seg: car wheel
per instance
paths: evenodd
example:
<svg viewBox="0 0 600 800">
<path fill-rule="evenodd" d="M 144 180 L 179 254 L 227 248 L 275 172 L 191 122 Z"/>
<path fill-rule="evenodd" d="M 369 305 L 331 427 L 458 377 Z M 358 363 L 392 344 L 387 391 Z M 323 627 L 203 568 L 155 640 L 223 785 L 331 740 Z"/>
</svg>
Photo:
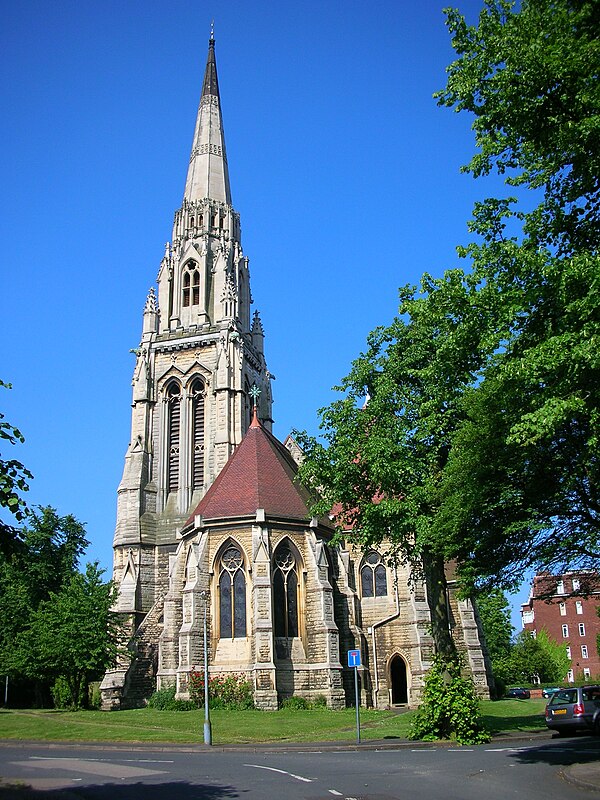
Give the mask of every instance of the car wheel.
<svg viewBox="0 0 600 800">
<path fill-rule="evenodd" d="M 600 715 L 599 715 L 595 718 L 593 726 L 593 735 L 596 736 L 600 736 Z"/>
<path fill-rule="evenodd" d="M 559 737 L 564 737 L 568 736 L 570 732 L 566 729 L 560 729 L 556 732 L 558 732 Z"/>
</svg>

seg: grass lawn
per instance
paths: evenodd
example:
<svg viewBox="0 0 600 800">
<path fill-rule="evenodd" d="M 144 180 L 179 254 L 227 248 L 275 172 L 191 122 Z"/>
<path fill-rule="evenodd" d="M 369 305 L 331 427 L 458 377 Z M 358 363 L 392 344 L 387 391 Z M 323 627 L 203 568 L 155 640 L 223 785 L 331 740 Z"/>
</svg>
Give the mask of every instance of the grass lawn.
<svg viewBox="0 0 600 800">
<path fill-rule="evenodd" d="M 119 712 L 36 710 L 0 710 L 0 739 L 19 739 L 85 741 L 199 743 L 203 741 L 204 711 L 174 712 L 139 709 Z M 329 711 L 320 709 L 309 711 L 282 710 L 275 712 L 248 711 L 236 712 L 217 710 L 211 712 L 213 744 L 330 741 L 355 741 L 355 710 Z M 546 729 L 542 714 L 546 701 L 538 700 L 483 701 L 481 705 L 486 726 L 493 734 L 505 731 L 532 731 Z M 412 712 L 400 713 L 361 709 L 361 739 L 407 738 Z"/>
</svg>

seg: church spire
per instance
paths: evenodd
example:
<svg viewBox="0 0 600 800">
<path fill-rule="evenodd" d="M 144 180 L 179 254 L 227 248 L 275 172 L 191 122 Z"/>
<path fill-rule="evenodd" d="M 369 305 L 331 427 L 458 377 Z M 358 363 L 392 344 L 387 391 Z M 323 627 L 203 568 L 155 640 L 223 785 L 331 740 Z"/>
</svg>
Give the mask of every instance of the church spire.
<svg viewBox="0 0 600 800">
<path fill-rule="evenodd" d="M 220 102 L 215 53 L 215 42 L 212 27 L 208 47 L 208 54 L 194 136 L 184 195 L 184 199 L 190 202 L 207 198 L 231 205 L 231 197 Z"/>
</svg>

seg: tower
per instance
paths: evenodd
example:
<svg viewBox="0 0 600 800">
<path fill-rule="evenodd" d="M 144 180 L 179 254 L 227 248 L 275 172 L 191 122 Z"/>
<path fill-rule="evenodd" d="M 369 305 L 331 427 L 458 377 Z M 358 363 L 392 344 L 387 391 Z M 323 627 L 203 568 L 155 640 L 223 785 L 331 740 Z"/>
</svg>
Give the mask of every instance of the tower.
<svg viewBox="0 0 600 800">
<path fill-rule="evenodd" d="M 113 577 L 119 590 L 116 607 L 128 624 L 130 655 L 106 674 L 101 685 L 104 709 L 141 705 L 155 688 L 171 688 L 182 698 L 189 696 L 191 676 L 206 665 L 212 675 L 243 676 L 252 686 L 255 706 L 272 710 L 293 694 L 337 709 L 354 697 L 353 674 L 344 661 L 347 650 L 359 647 L 363 655 L 361 702 L 381 707 L 416 703 L 434 651 L 424 584 L 384 549 L 362 553 L 349 542 L 347 547 L 335 540 L 332 519 L 312 517 L 309 495 L 297 480 L 298 447 L 289 438 L 285 446 L 272 435 L 270 375 L 264 358 L 262 325 L 257 312 L 251 321 L 250 267 L 242 249 L 239 216 L 232 207 L 215 56 L 215 42 L 211 35 L 182 206 L 175 214 L 171 243 L 167 243 L 157 278 L 158 295 L 151 288 L 144 308 L 142 333 L 133 376 L 132 430 L 118 495 Z M 449 593 L 455 637 L 465 653 L 482 694 L 488 689 L 473 607 Z"/>
<path fill-rule="evenodd" d="M 259 416 L 265 428 L 272 428 L 270 378 L 263 352 L 264 333 L 258 311 L 251 320 L 250 264 L 242 249 L 240 218 L 232 205 L 215 56 L 215 40 L 211 35 L 182 204 L 174 216 L 172 241 L 167 243 L 157 276 L 157 293 L 151 287 L 144 307 L 141 343 L 135 351 L 131 435 L 118 494 L 113 577 L 119 589 L 118 610 L 130 616 L 132 634 L 162 598 L 168 578 L 169 560 L 176 548 L 179 529 L 213 482 L 244 435 L 251 421 L 250 387 L 255 386 L 260 390 Z M 113 675 L 116 689 L 125 674 Z"/>
</svg>

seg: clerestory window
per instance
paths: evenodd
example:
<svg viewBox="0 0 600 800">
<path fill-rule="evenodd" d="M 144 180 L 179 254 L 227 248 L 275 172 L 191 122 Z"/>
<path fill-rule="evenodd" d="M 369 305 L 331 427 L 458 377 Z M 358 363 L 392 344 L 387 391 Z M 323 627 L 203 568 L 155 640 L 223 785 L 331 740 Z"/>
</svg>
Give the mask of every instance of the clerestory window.
<svg viewBox="0 0 600 800">
<path fill-rule="evenodd" d="M 378 597 L 387 595 L 387 576 L 385 566 L 379 553 L 375 551 L 371 551 L 366 557 L 360 572 L 361 577 L 362 597 Z"/>
</svg>

